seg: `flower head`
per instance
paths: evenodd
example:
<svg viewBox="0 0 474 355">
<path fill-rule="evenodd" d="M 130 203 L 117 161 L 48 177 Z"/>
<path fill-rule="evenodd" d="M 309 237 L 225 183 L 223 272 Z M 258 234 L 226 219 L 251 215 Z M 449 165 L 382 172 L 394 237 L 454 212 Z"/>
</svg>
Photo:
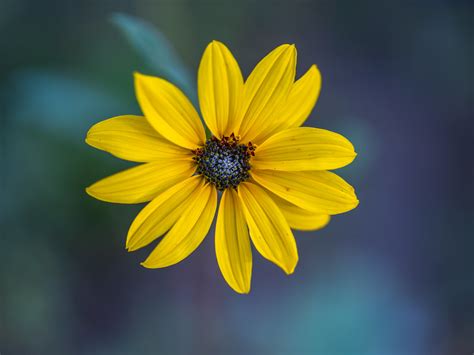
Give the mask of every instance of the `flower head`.
<svg viewBox="0 0 474 355">
<path fill-rule="evenodd" d="M 106 178 L 87 188 L 89 195 L 104 201 L 119 203 L 138 203 L 150 201 L 135 218 L 127 234 L 126 247 L 130 252 L 144 247 L 161 237 L 160 241 L 142 265 L 148 268 L 161 268 L 181 262 L 196 249 L 207 235 L 215 215 L 220 195 L 215 235 L 216 256 L 221 272 L 230 286 L 239 293 L 249 293 L 252 269 L 251 241 L 260 254 L 280 267 L 288 274 L 292 274 L 298 261 L 297 247 L 291 229 L 312 230 L 324 227 L 329 221 L 329 216 L 349 211 L 359 205 L 354 189 L 341 178 L 328 170 L 340 168 L 352 162 L 356 155 L 352 144 L 341 135 L 322 129 L 301 126 L 312 110 L 318 98 L 321 84 L 320 72 L 314 65 L 295 82 L 296 50 L 293 45 L 280 45 L 260 61 L 245 82 L 237 62 L 224 44 L 213 40 L 205 50 L 198 70 L 198 97 L 202 116 L 212 135 L 208 139 L 196 110 L 180 89 L 163 79 L 135 73 L 136 94 L 144 116 L 119 116 L 97 123 L 88 131 L 86 143 L 124 159 L 142 164 Z"/>
</svg>

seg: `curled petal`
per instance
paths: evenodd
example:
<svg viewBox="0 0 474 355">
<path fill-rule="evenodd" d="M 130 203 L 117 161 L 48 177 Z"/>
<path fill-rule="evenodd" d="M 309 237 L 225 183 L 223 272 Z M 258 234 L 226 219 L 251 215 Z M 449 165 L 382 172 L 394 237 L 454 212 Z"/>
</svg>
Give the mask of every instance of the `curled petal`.
<svg viewBox="0 0 474 355">
<path fill-rule="evenodd" d="M 215 246 L 217 261 L 223 276 L 229 285 L 238 293 L 248 293 L 250 290 L 252 267 L 252 257 L 249 234 L 247 225 L 240 200 L 236 191 L 232 189 L 227 189 L 223 193 L 219 209 L 216 227 Z"/>
</svg>

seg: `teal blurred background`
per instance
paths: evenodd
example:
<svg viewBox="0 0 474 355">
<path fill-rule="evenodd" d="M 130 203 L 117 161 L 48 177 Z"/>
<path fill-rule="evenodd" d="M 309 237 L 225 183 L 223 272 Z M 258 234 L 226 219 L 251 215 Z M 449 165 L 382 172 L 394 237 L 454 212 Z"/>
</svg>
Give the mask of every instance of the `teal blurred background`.
<svg viewBox="0 0 474 355">
<path fill-rule="evenodd" d="M 413 355 L 470 354 L 474 351 L 473 208 L 474 189 L 473 138 L 473 1 L 424 0 L 412 1 L 227 1 L 65 1 L 1 0 L 0 5 L 0 102 L 2 162 L 0 305 L 0 354 L 234 354 Z M 104 204 L 85 195 L 84 188 L 98 179 L 131 165 L 85 145 L 86 130 L 94 123 L 116 115 L 140 113 L 133 93 L 132 72 L 136 70 L 169 78 L 195 97 L 196 69 L 206 44 L 215 38 L 229 45 L 246 76 L 261 57 L 280 43 L 296 43 L 300 76 L 314 62 L 323 74 L 323 92 L 307 124 L 340 132 L 353 142 L 359 154 L 353 165 L 339 172 L 356 187 L 361 204 L 354 212 L 334 217 L 327 229 L 296 234 L 301 259 L 294 275 L 288 277 L 255 253 L 252 293 L 245 296 L 235 294 L 222 279 L 215 260 L 212 233 L 192 256 L 172 268 L 150 271 L 139 266 L 149 250 L 128 254 L 123 247 L 128 226 L 141 206 Z"/>
</svg>

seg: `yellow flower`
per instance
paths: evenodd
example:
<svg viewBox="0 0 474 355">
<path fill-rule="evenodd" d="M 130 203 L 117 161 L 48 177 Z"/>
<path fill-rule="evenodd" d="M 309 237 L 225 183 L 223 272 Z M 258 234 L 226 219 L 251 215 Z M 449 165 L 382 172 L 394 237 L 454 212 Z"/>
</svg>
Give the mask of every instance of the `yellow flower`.
<svg viewBox="0 0 474 355">
<path fill-rule="evenodd" d="M 356 156 L 353 145 L 341 135 L 322 129 L 301 126 L 311 112 L 318 98 L 321 85 L 320 74 L 315 64 L 295 82 L 296 50 L 294 45 L 281 45 L 262 59 L 244 83 L 238 63 L 224 44 L 213 40 L 206 48 L 198 70 L 198 95 L 202 117 L 213 136 L 207 139 L 197 111 L 183 93 L 174 85 L 160 78 L 135 73 L 136 95 L 144 116 L 119 116 L 97 123 L 88 132 L 86 142 L 94 147 L 108 152 L 120 158 L 143 164 L 103 179 L 87 188 L 87 193 L 100 200 L 118 203 L 140 203 L 150 201 L 135 218 L 127 234 L 126 247 L 130 252 L 144 247 L 162 236 L 162 239 L 142 265 L 148 268 L 162 268 L 178 263 L 191 254 L 201 243 L 210 229 L 218 205 L 218 191 L 221 191 L 215 234 L 215 248 L 218 264 L 225 280 L 238 293 L 249 293 L 252 269 L 251 241 L 259 253 L 289 274 L 293 273 L 298 260 L 297 246 L 291 229 L 312 230 L 324 227 L 329 221 L 329 216 L 349 211 L 359 205 L 354 189 L 341 178 L 329 171 L 350 164 Z"/>
</svg>

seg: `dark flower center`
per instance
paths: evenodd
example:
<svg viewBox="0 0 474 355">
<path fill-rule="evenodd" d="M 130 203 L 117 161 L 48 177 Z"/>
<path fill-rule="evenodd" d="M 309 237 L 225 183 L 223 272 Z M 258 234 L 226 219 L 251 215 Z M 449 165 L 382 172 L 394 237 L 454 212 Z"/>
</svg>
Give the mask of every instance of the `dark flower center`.
<svg viewBox="0 0 474 355">
<path fill-rule="evenodd" d="M 251 167 L 249 163 L 250 156 L 254 155 L 254 151 L 255 147 L 250 142 L 248 145 L 240 144 L 237 138 L 232 134 L 228 137 L 225 136 L 220 139 L 213 137 L 207 140 L 204 146 L 193 151 L 195 155 L 193 158 L 197 164 L 197 173 L 203 175 L 208 182 L 214 184 L 218 190 L 223 190 L 230 187 L 236 188 L 242 181 L 249 179 L 249 171 Z"/>
</svg>

